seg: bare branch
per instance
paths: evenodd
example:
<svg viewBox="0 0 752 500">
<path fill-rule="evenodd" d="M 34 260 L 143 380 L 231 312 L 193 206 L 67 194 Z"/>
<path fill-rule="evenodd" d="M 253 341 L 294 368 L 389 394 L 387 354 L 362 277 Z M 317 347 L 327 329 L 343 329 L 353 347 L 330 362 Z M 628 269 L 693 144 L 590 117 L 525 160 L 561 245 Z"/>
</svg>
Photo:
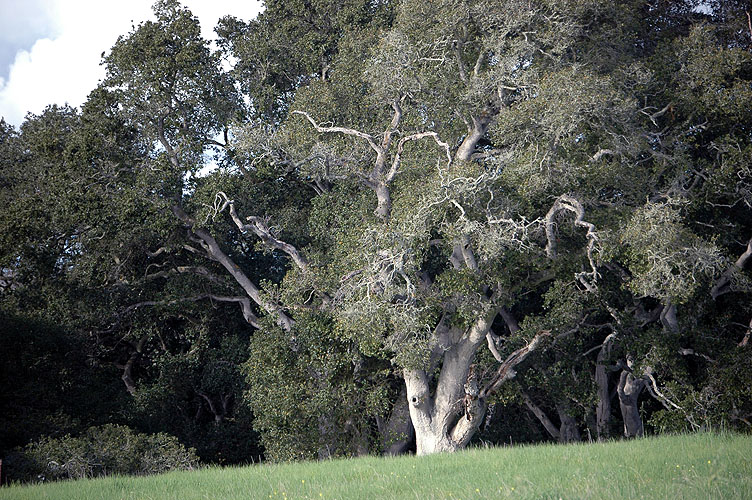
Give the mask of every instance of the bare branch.
<svg viewBox="0 0 752 500">
<path fill-rule="evenodd" d="M 590 291 L 594 291 L 596 282 L 599 277 L 596 267 L 593 254 L 598 237 L 593 224 L 584 220 L 585 213 L 583 205 L 574 197 L 567 195 L 561 195 L 554 203 L 545 218 L 545 229 L 547 240 L 546 253 L 549 258 L 554 259 L 557 257 L 557 248 L 555 226 L 554 218 L 559 211 L 566 210 L 574 213 L 576 217 L 574 223 L 577 226 L 586 228 L 587 232 L 586 236 L 588 240 L 587 251 L 587 256 L 592 272 L 588 273 L 578 273 L 576 276 L 581 283 Z M 590 282 L 585 278 L 590 277 Z"/>
<path fill-rule="evenodd" d="M 268 247 L 282 251 L 291 257 L 295 264 L 305 273 L 308 269 L 308 260 L 300 253 L 296 247 L 275 237 L 264 220 L 256 216 L 250 216 L 246 218 L 251 224 L 245 224 L 237 214 L 234 203 L 225 193 L 220 191 L 215 195 L 218 201 L 224 200 L 217 213 L 223 211 L 225 207 L 229 207 L 230 214 L 233 221 L 240 231 L 244 233 L 250 231 L 257 235 L 262 241 Z"/>
<path fill-rule="evenodd" d="M 705 359 L 710 362 L 714 362 L 714 360 L 708 356 L 704 354 L 700 353 L 698 353 L 694 350 L 689 348 L 680 348 L 678 351 L 680 355 L 684 356 L 688 356 L 691 355 L 701 357 Z"/>
<path fill-rule="evenodd" d="M 214 237 L 204 229 L 195 227 L 195 221 L 178 205 L 174 205 L 172 210 L 176 217 L 192 229 L 193 238 L 198 240 L 207 253 L 209 258 L 216 261 L 224 267 L 252 300 L 268 313 L 276 316 L 278 324 L 288 332 L 292 329 L 294 322 L 284 311 L 280 305 L 263 296 L 258 288 L 233 260 L 223 251 Z"/>
<path fill-rule="evenodd" d="M 168 247 L 163 246 L 152 252 L 147 250 L 146 253 L 148 257 L 153 258 L 154 258 L 164 253 L 169 251 Z"/>
<path fill-rule="evenodd" d="M 436 132 L 421 132 L 423 133 L 418 133 L 402 138 L 398 143 L 397 151 L 396 153 L 391 167 L 385 178 L 387 183 L 391 182 L 395 177 L 398 172 L 401 160 L 401 155 L 406 142 L 417 140 L 427 137 L 432 137 L 437 144 L 445 149 L 447 157 L 447 165 L 451 164 L 452 159 L 449 145 L 441 140 Z"/>
<path fill-rule="evenodd" d="M 396 132 L 401 121 L 403 113 L 400 103 L 400 101 L 395 99 L 391 103 L 394 113 L 392 120 L 388 129 L 385 131 L 384 136 L 382 143 L 382 150 L 387 151 L 391 144 L 392 135 Z"/>
<path fill-rule="evenodd" d="M 144 301 L 132 304 L 119 313 L 121 317 L 131 312 L 144 307 L 166 306 L 189 302 L 197 302 L 203 300 L 210 300 L 220 302 L 237 302 L 241 307 L 244 318 L 249 325 L 259 328 L 259 318 L 253 313 L 250 300 L 246 297 L 238 296 L 221 296 L 207 293 L 189 297 L 183 297 L 174 299 L 158 301 Z"/>
<path fill-rule="evenodd" d="M 747 243 L 745 251 L 741 254 L 734 264 L 730 267 L 720 276 L 711 289 L 711 296 L 714 299 L 733 290 L 731 286 L 733 274 L 737 271 L 743 269 L 750 258 L 752 258 L 752 238 L 750 238 Z"/>
<path fill-rule="evenodd" d="M 325 133 L 340 133 L 346 135 L 358 137 L 367 141 L 369 145 L 378 155 L 383 155 L 384 151 L 380 146 L 375 143 L 372 136 L 363 132 L 353 129 L 341 127 L 324 127 L 319 125 L 307 112 L 295 110 L 291 114 L 298 114 L 304 116 L 314 127 L 318 132 Z"/>
<path fill-rule="evenodd" d="M 615 153 L 613 150 L 609 149 L 601 149 L 593 155 L 590 159 L 589 161 L 592 162 L 596 162 L 602 157 L 605 155 L 614 155 Z"/>
<path fill-rule="evenodd" d="M 520 328 L 517 320 L 512 314 L 509 310 L 504 307 L 500 307 L 499 313 L 504 321 L 506 325 L 512 334 L 516 333 Z"/>
<path fill-rule="evenodd" d="M 670 102 L 661 110 L 651 114 L 644 109 L 639 111 L 646 115 L 655 126 L 658 126 L 656 120 L 667 112 L 672 109 L 673 103 Z M 651 108 L 654 109 L 656 108 Z"/>
<path fill-rule="evenodd" d="M 491 331 L 489 331 L 486 336 L 487 342 L 488 347 L 494 357 L 499 363 L 503 363 L 504 359 L 499 352 L 495 344 L 501 339 Z"/>
<path fill-rule="evenodd" d="M 528 408 L 538 419 L 553 439 L 560 440 L 560 432 L 543 410 L 534 403 L 527 393 L 523 391 L 522 394 L 524 403 Z"/>
<path fill-rule="evenodd" d="M 645 376 L 648 380 L 649 383 L 646 386 L 651 394 L 663 404 L 665 408 L 671 410 L 672 408 L 675 409 L 682 410 L 682 408 L 667 397 L 659 390 L 657 383 L 651 372 L 647 372 Z"/>
<path fill-rule="evenodd" d="M 480 393 L 480 398 L 485 398 L 495 393 L 501 387 L 503 383 L 515 377 L 516 375 L 515 367 L 526 359 L 531 353 L 537 349 L 544 338 L 551 335 L 551 330 L 544 330 L 537 333 L 533 339 L 526 345 L 510 354 L 502 364 L 498 368 L 492 379 L 486 385 Z"/>
<path fill-rule="evenodd" d="M 220 296 L 209 294 L 206 298 L 219 302 L 235 302 L 240 305 L 245 321 L 252 326 L 256 328 L 260 328 L 259 318 L 253 313 L 251 302 L 247 297 L 237 296 Z"/>
</svg>

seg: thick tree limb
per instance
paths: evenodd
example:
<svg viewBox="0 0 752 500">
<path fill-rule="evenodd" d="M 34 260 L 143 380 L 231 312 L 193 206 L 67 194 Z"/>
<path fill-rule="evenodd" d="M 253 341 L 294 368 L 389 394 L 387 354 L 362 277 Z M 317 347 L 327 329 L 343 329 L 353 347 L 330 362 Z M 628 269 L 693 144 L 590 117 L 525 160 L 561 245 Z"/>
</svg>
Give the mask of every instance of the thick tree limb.
<svg viewBox="0 0 752 500">
<path fill-rule="evenodd" d="M 287 254 L 300 269 L 305 272 L 308 270 L 308 260 L 300 253 L 296 247 L 275 237 L 266 223 L 260 217 L 254 216 L 250 216 L 246 218 L 251 224 L 245 224 L 237 214 L 234 203 L 225 193 L 220 191 L 216 196 L 220 202 L 224 200 L 216 213 L 221 213 L 225 207 L 229 207 L 230 214 L 233 221 L 240 231 L 244 233 L 249 231 L 254 233 L 261 239 L 264 244 L 270 248 L 279 250 Z"/>
<path fill-rule="evenodd" d="M 639 396 L 646 384 L 644 379 L 635 377 L 632 373 L 631 368 L 632 362 L 627 358 L 627 367 L 621 372 L 617 388 L 622 416 L 625 437 L 641 437 L 644 433 L 644 428 L 641 417 L 639 412 L 638 403 Z"/>
<path fill-rule="evenodd" d="M 403 112 L 400 104 L 400 100 L 394 100 L 390 103 L 394 111 L 393 117 L 388 129 L 384 132 L 383 136 L 382 145 L 382 151 L 387 152 L 391 144 L 392 138 L 394 133 L 398 131 L 398 128 L 402 118 Z"/>
<path fill-rule="evenodd" d="M 567 195 L 561 195 L 554 203 L 545 218 L 545 231 L 547 239 L 546 252 L 547 256 L 551 259 L 556 259 L 557 255 L 557 244 L 555 216 L 559 211 L 564 210 L 569 211 L 575 214 L 575 218 L 574 225 L 588 229 L 586 235 L 588 240 L 587 251 L 587 257 L 592 271 L 579 273 L 576 276 L 588 291 L 594 291 L 596 282 L 599 277 L 596 266 L 594 256 L 595 245 L 598 240 L 598 236 L 593 224 L 584 220 L 585 213 L 583 205 L 574 197 Z"/>
<path fill-rule="evenodd" d="M 491 331 L 489 331 L 486 337 L 488 347 L 490 351 L 494 357 L 499 363 L 503 363 L 504 359 L 498 350 L 495 344 L 501 339 Z"/>
<path fill-rule="evenodd" d="M 163 253 L 168 252 L 171 250 L 167 247 L 163 246 L 153 252 L 149 251 L 146 251 L 147 256 L 151 258 L 155 258 Z"/>
<path fill-rule="evenodd" d="M 515 377 L 516 375 L 515 367 L 521 363 L 533 352 L 539 347 L 543 339 L 551 335 L 551 330 L 544 330 L 537 333 L 533 339 L 526 345 L 510 354 L 502 364 L 498 368 L 491 380 L 486 384 L 480 393 L 480 397 L 485 398 L 495 393 L 501 387 L 503 383 Z"/>
<path fill-rule="evenodd" d="M 499 311 L 500 316 L 501 316 L 509 330 L 511 334 L 516 333 L 520 328 L 517 320 L 512 314 L 509 310 L 502 306 Z"/>
<path fill-rule="evenodd" d="M 523 391 L 522 394 L 525 404 L 541 423 L 549 434 L 558 441 L 560 438 L 560 432 L 543 410 L 534 403 L 527 393 Z"/>
<path fill-rule="evenodd" d="M 134 349 L 125 364 L 114 363 L 116 367 L 123 370 L 123 373 L 121 379 L 124 383 L 129 394 L 135 395 L 136 389 L 135 381 L 133 377 L 133 368 L 136 361 L 140 358 L 147 339 L 145 335 L 137 343 L 132 344 Z"/>
<path fill-rule="evenodd" d="M 305 117 L 313 126 L 318 132 L 325 133 L 337 133 L 357 137 L 365 140 L 374 151 L 379 155 L 383 155 L 384 151 L 374 140 L 373 136 L 357 130 L 343 127 L 331 126 L 333 127 L 325 127 L 320 125 L 306 112 L 293 109 L 292 114 L 298 114 Z"/>
<path fill-rule="evenodd" d="M 457 162 L 463 162 L 470 161 L 477 145 L 484 136 L 495 114 L 490 108 L 486 108 L 481 116 L 471 118 L 472 124 L 468 126 L 468 132 L 455 154 L 454 160 Z"/>
<path fill-rule="evenodd" d="M 752 256 L 752 238 L 750 238 L 747 243 L 745 251 L 743 252 L 730 268 L 725 271 L 716 281 L 711 289 L 711 295 L 713 299 L 715 299 L 722 295 L 731 291 L 732 275 L 736 272 L 743 269 Z"/>
<path fill-rule="evenodd" d="M 611 155 L 615 154 L 613 150 L 607 149 L 601 149 L 593 155 L 590 159 L 590 162 L 596 162 L 602 157 L 605 155 Z"/>
<path fill-rule="evenodd" d="M 609 371 L 607 365 L 613 344 L 617 336 L 617 332 L 613 332 L 606 337 L 602 343 L 596 359 L 595 377 L 595 381 L 597 389 L 598 401 L 596 411 L 596 432 L 599 440 L 608 438 L 610 433 L 611 397 L 609 389 Z"/>
<path fill-rule="evenodd" d="M 406 142 L 417 140 L 427 137 L 432 137 L 437 144 L 445 149 L 447 157 L 447 164 L 450 164 L 452 160 L 450 149 L 448 144 L 440 140 L 438 134 L 435 132 L 423 132 L 407 136 L 401 139 L 398 143 L 397 150 L 393 160 L 392 165 L 385 178 L 386 182 L 392 182 L 396 176 L 400 167 L 402 151 Z"/>
<path fill-rule="evenodd" d="M 421 139 L 427 137 L 432 137 L 436 143 L 446 149 L 448 161 L 451 162 L 451 156 L 448 144 L 441 141 L 435 132 L 425 132 L 413 134 L 402 138 L 398 143 L 397 150 L 391 166 L 387 172 L 387 155 L 395 133 L 398 133 L 398 127 L 402 118 L 403 112 L 400 104 L 401 100 L 393 100 L 391 104 L 394 112 L 390 125 L 383 134 L 381 144 L 377 144 L 375 138 L 371 135 L 351 128 L 320 126 L 307 112 L 295 110 L 291 113 L 304 116 L 314 127 L 320 133 L 337 133 L 357 137 L 365 140 L 376 153 L 376 159 L 373 168 L 369 174 L 356 174 L 364 183 L 376 193 L 378 203 L 375 214 L 386 222 L 389 217 L 392 203 L 389 186 L 399 171 L 403 149 L 407 142 Z"/>
<path fill-rule="evenodd" d="M 218 302 L 234 302 L 240 305 L 244 318 L 248 324 L 260 329 L 258 317 L 253 312 L 250 300 L 246 297 L 238 296 L 222 296 L 208 293 L 194 296 L 160 301 L 144 301 L 132 304 L 120 313 L 121 316 L 140 308 L 146 307 L 163 306 L 167 306 L 187 302 L 195 302 L 203 300 L 210 300 Z"/>
<path fill-rule="evenodd" d="M 263 297 L 260 291 L 256 286 L 232 259 L 224 253 L 217 241 L 205 229 L 195 228 L 195 222 L 179 206 L 175 205 L 172 212 L 191 229 L 193 233 L 207 252 L 208 256 L 224 267 L 252 300 L 268 313 L 275 316 L 279 325 L 287 331 L 291 331 L 294 321 L 285 312 L 281 306 Z"/>
</svg>

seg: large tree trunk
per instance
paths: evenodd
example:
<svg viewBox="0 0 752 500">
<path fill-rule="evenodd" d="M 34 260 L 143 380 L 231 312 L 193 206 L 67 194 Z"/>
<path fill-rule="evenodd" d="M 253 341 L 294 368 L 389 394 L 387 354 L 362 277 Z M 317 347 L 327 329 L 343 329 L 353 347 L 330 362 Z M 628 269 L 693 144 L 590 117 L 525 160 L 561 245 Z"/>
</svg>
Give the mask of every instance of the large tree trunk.
<svg viewBox="0 0 752 500">
<path fill-rule="evenodd" d="M 639 378 L 635 378 L 629 370 L 623 370 L 621 374 L 617 390 L 620 403 L 620 407 L 624 425 L 624 436 L 630 438 L 643 436 L 644 432 L 643 423 L 639 412 L 638 401 L 639 396 L 645 385 L 644 379 Z"/>
<path fill-rule="evenodd" d="M 471 364 L 478 347 L 483 343 L 497 313 L 495 308 L 476 321 L 466 332 L 453 328 L 442 329 L 443 342 L 449 343 L 450 347 L 443 352 L 443 360 L 436 387 L 435 395 L 431 397 L 429 377 L 425 370 L 405 370 L 403 374 L 406 385 L 406 394 L 416 438 L 416 454 L 422 455 L 459 449 L 467 445 L 482 421 L 486 408 L 485 398 L 480 397 L 480 391 L 473 375 L 469 376 Z"/>
<path fill-rule="evenodd" d="M 390 192 L 388 187 L 384 182 L 376 184 L 375 191 L 377 198 L 377 207 L 374 213 L 380 218 L 385 221 L 387 221 L 389 217 L 392 203 L 391 202 Z"/>
<path fill-rule="evenodd" d="M 406 394 L 411 418 L 415 432 L 416 440 L 416 455 L 423 455 L 440 452 L 457 450 L 457 446 L 448 439 L 447 426 L 443 425 L 438 419 L 434 419 L 433 402 L 429 390 L 429 383 L 428 378 L 423 370 L 405 370 L 404 375 L 406 386 Z"/>
<path fill-rule="evenodd" d="M 439 346 L 444 355 L 434 396 L 431 395 L 430 380 L 426 370 L 407 369 L 403 372 L 409 409 L 416 436 L 416 453 L 420 455 L 457 450 L 467 446 L 482 422 L 487 408 L 487 397 L 494 393 L 502 384 L 516 375 L 514 368 L 536 349 L 544 337 L 550 335 L 550 331 L 539 332 L 527 345 L 513 352 L 501 363 L 489 382 L 481 389 L 471 367 L 472 361 L 478 348 L 486 339 L 498 309 L 491 309 L 484 317 L 480 318 L 467 330 L 463 332 L 453 328 L 444 328 L 439 334 Z"/>
</svg>

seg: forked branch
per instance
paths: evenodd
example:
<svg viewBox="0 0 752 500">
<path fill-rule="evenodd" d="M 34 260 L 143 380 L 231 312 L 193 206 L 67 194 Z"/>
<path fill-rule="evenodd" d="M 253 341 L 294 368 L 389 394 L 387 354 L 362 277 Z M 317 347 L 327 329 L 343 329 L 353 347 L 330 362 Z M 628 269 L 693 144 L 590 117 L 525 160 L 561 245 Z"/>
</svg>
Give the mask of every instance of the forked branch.
<svg viewBox="0 0 752 500">
<path fill-rule="evenodd" d="M 246 218 L 249 224 L 244 223 L 237 213 L 234 203 L 225 193 L 220 191 L 216 195 L 216 206 L 218 207 L 216 214 L 221 213 L 225 208 L 229 207 L 230 214 L 233 221 L 240 231 L 244 233 L 250 231 L 257 235 L 267 247 L 282 251 L 287 254 L 300 269 L 304 272 L 308 270 L 308 261 L 298 250 L 295 246 L 277 238 L 262 218 L 255 216 L 250 216 Z"/>
<path fill-rule="evenodd" d="M 298 114 L 305 117 L 313 126 L 318 132 L 325 133 L 339 133 L 345 135 L 357 137 L 365 140 L 374 151 L 379 155 L 383 155 L 383 150 L 374 140 L 373 136 L 357 130 L 349 128 L 334 126 L 329 127 L 327 126 L 322 126 L 315 121 L 307 112 L 295 110 L 291 114 Z"/>
<path fill-rule="evenodd" d="M 585 287 L 589 291 L 595 291 L 595 283 L 599 276 L 596 266 L 594 256 L 595 245 L 598 240 L 598 236 L 593 224 L 584 220 L 585 214 L 583 205 L 574 197 L 567 195 L 561 195 L 554 203 L 545 218 L 545 230 L 547 239 L 546 252 L 547 256 L 551 259 L 556 259 L 557 255 L 557 240 L 555 228 L 556 227 L 555 218 L 558 212 L 562 210 L 570 211 L 575 214 L 575 226 L 586 228 L 587 230 L 586 236 L 588 240 L 587 251 L 587 257 L 592 271 L 588 273 L 578 273 L 577 278 Z M 590 282 L 585 278 L 590 277 Z"/>
<path fill-rule="evenodd" d="M 532 340 L 526 345 L 510 354 L 503 363 L 500 364 L 491 380 L 487 383 L 480 393 L 479 397 L 486 398 L 494 393 L 508 380 L 510 380 L 516 376 L 516 372 L 514 368 L 521 363 L 533 352 L 539 347 L 544 338 L 551 335 L 551 330 L 542 330 L 536 334 Z"/>
</svg>

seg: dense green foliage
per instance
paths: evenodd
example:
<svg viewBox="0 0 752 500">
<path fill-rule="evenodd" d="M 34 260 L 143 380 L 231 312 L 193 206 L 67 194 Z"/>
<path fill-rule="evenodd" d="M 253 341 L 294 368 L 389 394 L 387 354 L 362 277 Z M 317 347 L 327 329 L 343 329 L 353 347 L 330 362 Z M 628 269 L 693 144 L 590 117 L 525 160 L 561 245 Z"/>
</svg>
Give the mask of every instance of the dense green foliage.
<svg viewBox="0 0 752 500">
<path fill-rule="evenodd" d="M 689 436 L 664 436 L 629 442 L 612 442 L 600 444 L 526 446 L 484 449 L 480 448 L 429 457 L 364 458 L 276 465 L 265 464 L 249 468 L 212 468 L 188 472 L 178 472 L 147 478 L 129 478 L 121 477 L 29 486 L 16 486 L 0 490 L 0 499 L 32 499 L 79 500 L 129 498 L 184 498 L 188 500 L 210 497 L 218 499 L 268 498 L 333 499 L 411 499 L 415 498 L 440 499 L 508 498 L 513 499 L 567 498 L 594 499 L 605 498 L 704 499 L 708 498 L 745 499 L 752 493 L 749 436 L 701 434 Z"/>
<path fill-rule="evenodd" d="M 267 2 L 265 12 L 252 22 L 223 18 L 215 45 L 201 38 L 197 19 L 175 0 L 161 0 L 154 5 L 155 18 L 122 35 L 104 58 L 107 75 L 80 110 L 52 106 L 16 130 L 0 121 L 0 316 L 3 320 L 2 422 L 30 413 L 29 425 L 5 427 L 0 454 L 46 435 L 57 437 L 111 421 L 151 433 L 168 432 L 209 462 L 244 463 L 265 455 L 274 460 L 384 453 L 452 451 L 480 438 L 491 442 L 594 439 L 721 427 L 752 430 L 752 372 L 750 364 L 752 265 L 752 37 L 742 2 L 721 1 L 703 10 L 690 1 L 513 0 L 365 1 Z"/>
<path fill-rule="evenodd" d="M 175 437 L 164 434 L 143 434 L 137 433 L 126 427 L 109 424 L 101 427 L 92 427 L 79 437 L 64 436 L 60 438 L 45 438 L 27 445 L 22 452 L 11 458 L 9 475 L 20 480 L 42 480 L 79 479 L 110 475 L 145 475 L 162 473 L 172 470 L 182 470 L 193 469 L 198 465 L 198 458 L 193 449 L 185 449 Z"/>
</svg>

